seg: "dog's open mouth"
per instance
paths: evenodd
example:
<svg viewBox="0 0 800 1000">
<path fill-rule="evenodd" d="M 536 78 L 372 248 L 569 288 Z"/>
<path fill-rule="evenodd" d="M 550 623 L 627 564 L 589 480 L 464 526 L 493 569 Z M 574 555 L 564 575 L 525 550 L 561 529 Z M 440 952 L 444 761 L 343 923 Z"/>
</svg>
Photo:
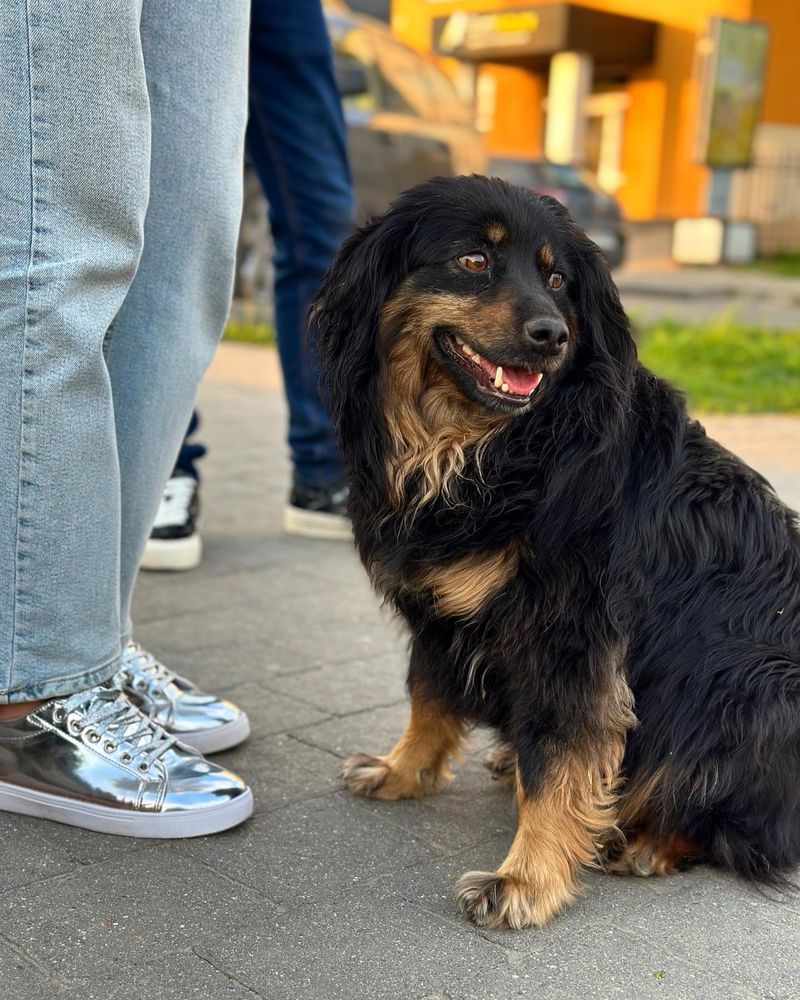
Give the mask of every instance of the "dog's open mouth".
<svg viewBox="0 0 800 1000">
<path fill-rule="evenodd" d="M 479 389 L 507 403 L 520 406 L 525 406 L 542 381 L 542 373 L 524 368 L 499 365 L 484 357 L 455 335 L 447 334 L 442 341 L 445 351 L 457 364 L 474 378 Z"/>
</svg>

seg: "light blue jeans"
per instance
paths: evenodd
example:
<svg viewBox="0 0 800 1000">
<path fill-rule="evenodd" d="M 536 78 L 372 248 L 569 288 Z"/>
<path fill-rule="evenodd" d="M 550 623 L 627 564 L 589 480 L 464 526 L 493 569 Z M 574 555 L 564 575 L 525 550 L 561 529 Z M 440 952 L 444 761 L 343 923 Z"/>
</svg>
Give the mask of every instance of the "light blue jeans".
<svg viewBox="0 0 800 1000">
<path fill-rule="evenodd" d="M 129 607 L 138 563 L 201 379 L 222 331 L 231 292 L 241 201 L 242 156 L 246 109 L 248 0 L 3 0 L 0 21 L 0 704 L 75 693 L 112 676 L 130 628 Z"/>
</svg>

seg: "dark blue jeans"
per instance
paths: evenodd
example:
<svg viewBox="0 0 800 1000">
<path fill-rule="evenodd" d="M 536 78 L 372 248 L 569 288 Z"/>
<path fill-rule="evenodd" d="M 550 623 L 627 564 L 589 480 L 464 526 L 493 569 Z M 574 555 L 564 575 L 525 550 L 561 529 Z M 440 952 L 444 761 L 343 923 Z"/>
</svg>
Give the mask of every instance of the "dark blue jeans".
<svg viewBox="0 0 800 1000">
<path fill-rule="evenodd" d="M 309 343 L 307 316 L 311 298 L 339 243 L 352 229 L 353 203 L 341 102 L 334 78 L 331 50 L 319 0 L 253 0 L 250 52 L 250 116 L 247 134 L 247 151 L 269 203 L 269 218 L 275 246 L 275 318 L 277 339 L 289 410 L 288 436 L 296 485 L 323 486 L 340 482 L 344 475 L 334 433 L 320 397 L 317 373 Z"/>
<path fill-rule="evenodd" d="M 294 483 L 303 486 L 327 486 L 341 482 L 344 472 L 335 436 L 322 401 L 307 326 L 307 313 L 313 294 L 339 243 L 352 230 L 353 200 L 341 103 L 334 76 L 330 44 L 319 0 L 253 0 L 249 71 L 250 115 L 246 141 L 248 154 L 269 203 L 269 217 L 275 248 L 275 324 L 289 413 L 288 441 L 294 468 Z"/>
</svg>

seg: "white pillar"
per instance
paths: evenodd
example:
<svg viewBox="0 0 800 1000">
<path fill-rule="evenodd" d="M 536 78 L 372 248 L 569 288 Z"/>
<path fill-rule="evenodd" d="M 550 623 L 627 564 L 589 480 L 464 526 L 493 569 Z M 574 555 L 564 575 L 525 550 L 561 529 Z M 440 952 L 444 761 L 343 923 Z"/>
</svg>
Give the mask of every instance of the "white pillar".
<svg viewBox="0 0 800 1000">
<path fill-rule="evenodd" d="M 591 55 L 581 52 L 561 52 L 552 57 L 550 64 L 545 135 L 545 156 L 554 162 L 582 164 L 585 154 L 586 124 L 585 102 L 591 92 L 593 71 L 593 61 Z"/>
</svg>

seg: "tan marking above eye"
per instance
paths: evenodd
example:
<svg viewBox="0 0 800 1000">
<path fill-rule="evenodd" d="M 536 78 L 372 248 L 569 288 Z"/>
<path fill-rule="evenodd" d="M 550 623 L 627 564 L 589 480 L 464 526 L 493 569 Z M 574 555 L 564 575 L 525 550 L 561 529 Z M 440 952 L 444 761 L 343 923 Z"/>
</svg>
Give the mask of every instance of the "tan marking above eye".
<svg viewBox="0 0 800 1000">
<path fill-rule="evenodd" d="M 488 259 L 486 255 L 480 252 L 472 252 L 458 257 L 458 263 L 467 270 L 478 272 L 486 270 L 488 266 Z"/>
<path fill-rule="evenodd" d="M 502 223 L 496 222 L 490 224 L 486 231 L 486 235 L 490 242 L 494 244 L 498 244 L 502 242 L 507 238 L 508 234 L 506 227 Z"/>
<path fill-rule="evenodd" d="M 540 247 L 538 255 L 541 266 L 545 269 L 549 269 L 552 268 L 555 262 L 555 256 L 552 248 L 549 243 L 545 243 Z"/>
<path fill-rule="evenodd" d="M 563 285 L 564 281 L 563 276 L 559 273 L 555 272 L 551 274 L 548 280 L 548 285 L 551 289 L 556 290 L 560 289 Z"/>
</svg>

